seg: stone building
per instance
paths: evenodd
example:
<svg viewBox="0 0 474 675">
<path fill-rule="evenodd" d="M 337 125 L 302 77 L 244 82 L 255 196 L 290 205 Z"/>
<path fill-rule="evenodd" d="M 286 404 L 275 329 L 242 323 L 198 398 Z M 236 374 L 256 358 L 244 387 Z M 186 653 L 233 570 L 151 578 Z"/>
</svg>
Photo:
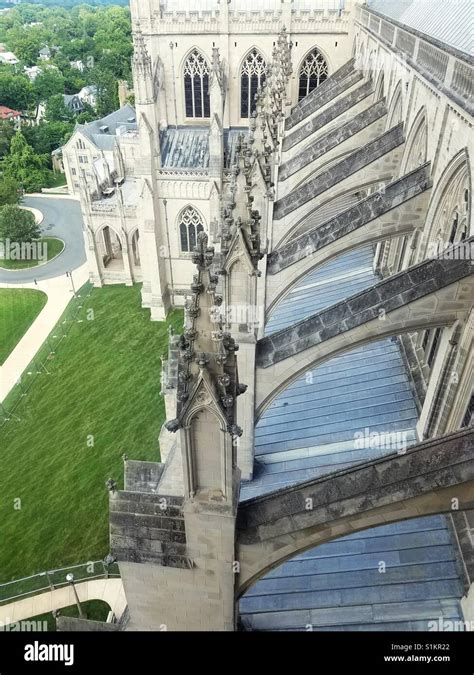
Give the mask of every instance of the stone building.
<svg viewBox="0 0 474 675">
<path fill-rule="evenodd" d="M 474 619 L 474 580 L 473 296 L 472 156 L 473 62 L 462 20 L 463 2 L 457 3 L 450 20 L 441 24 L 402 3 L 263 0 L 257 5 L 244 0 L 171 3 L 139 0 L 131 3 L 135 46 L 133 64 L 136 105 L 76 130 L 64 153 L 69 185 L 81 197 L 91 278 L 94 284 L 143 282 L 142 304 L 161 320 L 172 306 L 187 305 L 184 336 L 171 336 L 163 386 L 169 420 L 160 435 L 161 463 L 125 462 L 125 491 L 111 490 L 111 548 L 120 565 L 129 607 L 128 629 L 289 630 L 422 630 Z"/>
</svg>

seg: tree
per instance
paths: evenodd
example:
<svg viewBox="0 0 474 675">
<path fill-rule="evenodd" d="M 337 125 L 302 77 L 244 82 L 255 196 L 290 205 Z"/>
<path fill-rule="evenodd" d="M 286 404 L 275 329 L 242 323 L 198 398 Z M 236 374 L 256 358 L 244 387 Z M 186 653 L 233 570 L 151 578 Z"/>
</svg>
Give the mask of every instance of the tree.
<svg viewBox="0 0 474 675">
<path fill-rule="evenodd" d="M 18 204 L 20 198 L 19 189 L 19 184 L 13 179 L 9 177 L 4 176 L 0 181 L 0 207 L 9 204 Z"/>
<path fill-rule="evenodd" d="M 0 104 L 20 111 L 28 109 L 34 102 L 34 93 L 33 88 L 28 78 L 22 75 L 16 75 L 12 73 L 4 71 L 0 71 Z"/>
<path fill-rule="evenodd" d="M 16 132 L 15 125 L 12 121 L 6 120 L 0 120 L 0 159 L 4 157 L 9 152 L 10 148 L 10 144 L 12 139 Z"/>
<path fill-rule="evenodd" d="M 13 137 L 10 148 L 10 153 L 3 159 L 2 166 L 5 176 L 17 181 L 24 190 L 28 192 L 32 192 L 39 191 L 48 182 L 48 172 L 46 168 L 47 158 L 43 155 L 36 154 L 33 148 L 29 145 L 21 132 L 17 132 L 17 134 Z"/>
<path fill-rule="evenodd" d="M 25 243 L 41 237 L 41 230 L 37 224 L 34 215 L 29 211 L 20 208 L 19 206 L 10 204 L 0 208 L 0 236 L 3 240 L 8 239 L 13 242 L 18 243 Z"/>
<path fill-rule="evenodd" d="M 74 119 L 74 115 L 70 109 L 65 105 L 63 95 L 60 93 L 49 98 L 47 102 L 45 116 L 45 120 L 48 122 L 67 122 L 72 123 Z"/>
<path fill-rule="evenodd" d="M 83 87 L 87 85 L 87 81 L 82 73 L 78 70 L 70 67 L 68 62 L 66 67 L 61 69 L 65 79 L 64 86 L 66 94 L 75 94 L 80 91 Z"/>
<path fill-rule="evenodd" d="M 97 119 L 97 114 L 93 108 L 87 103 L 83 102 L 84 110 L 77 116 L 76 120 L 78 124 L 84 124 L 89 123 Z"/>
<path fill-rule="evenodd" d="M 48 101 L 53 95 L 63 94 L 65 89 L 65 78 L 59 70 L 53 67 L 48 67 L 40 74 L 35 79 L 33 87 L 35 92 L 36 100 L 39 102 Z"/>
<path fill-rule="evenodd" d="M 22 26 L 13 28 L 7 32 L 7 44 L 20 60 L 30 65 L 34 65 L 38 58 L 38 54 L 45 42 L 45 33 L 41 26 Z"/>
<path fill-rule="evenodd" d="M 36 153 L 40 155 L 50 155 L 52 151 L 65 144 L 69 138 L 73 130 L 73 125 L 67 122 L 42 122 L 36 126 L 25 127 L 22 132 L 26 139 L 29 145 L 31 145 Z"/>
<path fill-rule="evenodd" d="M 97 87 L 97 113 L 99 117 L 108 115 L 119 107 L 118 92 L 118 84 L 115 76 L 111 72 L 106 70 L 101 67 L 97 66 L 90 73 L 90 82 Z"/>
</svg>

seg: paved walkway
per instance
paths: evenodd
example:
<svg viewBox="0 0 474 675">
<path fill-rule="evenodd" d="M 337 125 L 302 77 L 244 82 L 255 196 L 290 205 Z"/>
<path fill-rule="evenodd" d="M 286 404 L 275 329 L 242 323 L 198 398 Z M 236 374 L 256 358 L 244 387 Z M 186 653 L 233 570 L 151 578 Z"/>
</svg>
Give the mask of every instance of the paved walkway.
<svg viewBox="0 0 474 675">
<path fill-rule="evenodd" d="M 47 264 L 20 271 L 11 271 L 0 269 L 0 283 L 15 285 L 55 278 L 79 267 L 86 262 L 86 257 L 82 230 L 83 222 L 79 202 L 73 199 L 56 195 L 52 196 L 28 196 L 23 200 L 21 205 L 40 211 L 44 215 L 41 224 L 41 228 L 43 236 L 55 236 L 65 241 L 65 248 L 61 255 Z"/>
<path fill-rule="evenodd" d="M 4 605 L 0 606 L 0 626 L 22 621 L 66 607 L 76 604 L 72 586 L 68 585 L 62 588 L 52 591 L 48 591 Z M 81 603 L 90 600 L 101 600 L 107 603 L 117 618 L 121 617 L 126 607 L 126 600 L 122 580 L 117 578 L 111 579 L 99 579 L 76 583 L 75 586 Z"/>
<path fill-rule="evenodd" d="M 79 204 L 77 200 L 55 195 L 45 197 L 34 195 L 24 198 L 22 205 L 41 212 L 43 216 L 41 227 L 45 234 L 62 238 L 66 246 L 62 254 L 51 262 L 37 268 L 15 272 L 0 270 L 0 288 L 28 288 L 45 292 L 48 297 L 45 307 L 2 366 L 0 368 L 0 404 L 4 401 L 55 326 L 73 296 L 72 280 L 65 273 L 71 271 L 76 291 L 89 280 L 82 230 L 82 217 Z"/>
<path fill-rule="evenodd" d="M 4 401 L 40 348 L 60 318 L 66 307 L 73 297 L 71 279 L 65 275 L 58 277 L 41 281 L 37 285 L 33 283 L 25 284 L 10 284 L 0 283 L 0 288 L 26 288 L 44 291 L 48 297 L 47 303 L 35 321 L 0 368 L 0 403 Z M 73 279 L 76 291 L 88 281 L 88 269 L 86 263 L 73 272 Z"/>
</svg>

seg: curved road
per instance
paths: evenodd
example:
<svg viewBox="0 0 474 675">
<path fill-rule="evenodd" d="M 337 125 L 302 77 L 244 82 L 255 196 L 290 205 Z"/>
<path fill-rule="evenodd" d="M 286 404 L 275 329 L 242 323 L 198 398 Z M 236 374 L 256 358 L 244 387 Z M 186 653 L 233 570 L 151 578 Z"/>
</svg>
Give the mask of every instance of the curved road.
<svg viewBox="0 0 474 675">
<path fill-rule="evenodd" d="M 14 272 L 0 269 L 0 283 L 17 284 L 22 284 L 49 279 L 60 276 L 79 267 L 86 262 L 86 256 L 82 231 L 83 223 L 79 202 L 75 200 L 51 197 L 27 197 L 22 201 L 22 205 L 41 210 L 44 217 L 41 227 L 43 234 L 47 236 L 55 236 L 65 241 L 65 248 L 60 256 L 51 262 L 35 268 Z"/>
</svg>

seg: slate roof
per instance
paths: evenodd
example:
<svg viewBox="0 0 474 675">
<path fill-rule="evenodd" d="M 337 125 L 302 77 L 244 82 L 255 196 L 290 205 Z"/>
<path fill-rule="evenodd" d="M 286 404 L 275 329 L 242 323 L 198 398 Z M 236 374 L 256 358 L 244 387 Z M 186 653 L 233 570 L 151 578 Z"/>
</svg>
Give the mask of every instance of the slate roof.
<svg viewBox="0 0 474 675">
<path fill-rule="evenodd" d="M 169 127 L 166 131 L 162 132 L 161 141 L 162 168 L 209 168 L 209 127 L 191 127 L 187 126 L 175 128 Z M 240 134 L 248 135 L 248 128 L 234 128 L 224 131 L 225 165 L 229 169 L 234 158 L 236 143 Z"/>
<path fill-rule="evenodd" d="M 138 128 L 136 122 L 128 122 L 131 118 L 136 119 L 135 109 L 128 103 L 125 106 L 103 118 L 83 125 L 77 125 L 76 130 L 80 131 L 94 143 L 99 149 L 106 150 L 113 150 L 118 128 L 124 126 L 132 131 Z M 110 127 L 106 133 L 100 130 L 104 126 Z"/>
<path fill-rule="evenodd" d="M 474 3 L 470 0 L 368 0 L 368 6 L 404 24 L 469 54 L 474 55 Z"/>
<path fill-rule="evenodd" d="M 455 550 L 445 517 L 435 516 L 376 528 L 349 536 L 315 548 L 285 563 L 257 582 L 240 601 L 240 613 L 244 626 L 250 630 L 306 630 L 309 623 L 317 630 L 427 630 L 429 620 L 447 619 L 461 620 L 459 601 L 463 593 Z M 311 378 L 303 376 L 279 395 L 262 417 L 256 428 L 255 480 L 242 484 L 241 500 L 319 475 L 323 475 L 392 451 L 371 447 L 354 448 L 354 434 L 367 428 L 396 439 L 396 433 L 404 433 L 409 444 L 416 440 L 417 413 L 405 368 L 397 344 L 388 338 L 342 354 L 313 369 Z M 276 308 L 267 325 L 267 335 L 374 284 L 373 249 L 367 247 L 346 253 L 304 277 Z M 387 565 L 386 574 L 379 573 L 378 564 L 382 559 Z"/>
</svg>

